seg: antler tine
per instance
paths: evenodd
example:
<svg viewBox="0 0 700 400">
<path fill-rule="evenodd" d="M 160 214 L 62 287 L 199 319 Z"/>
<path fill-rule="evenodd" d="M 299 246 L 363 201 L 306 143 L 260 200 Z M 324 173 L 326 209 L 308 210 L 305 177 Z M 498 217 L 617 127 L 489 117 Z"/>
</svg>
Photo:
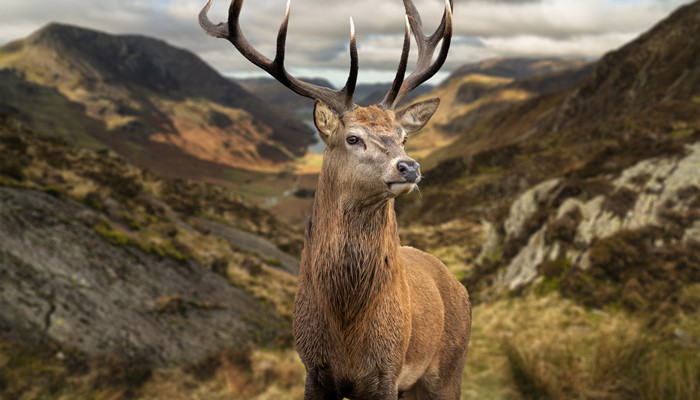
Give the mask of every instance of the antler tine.
<svg viewBox="0 0 700 400">
<path fill-rule="evenodd" d="M 452 0 L 445 0 L 446 6 L 440 25 L 432 35 L 426 37 L 423 31 L 421 18 L 412 0 L 404 0 L 406 14 L 418 46 L 418 59 L 415 67 L 411 74 L 403 80 L 398 89 L 393 86 L 381 104 L 385 107 L 392 108 L 408 93 L 437 73 L 446 60 L 452 36 Z M 440 52 L 436 60 L 432 63 L 432 58 L 437 45 L 442 40 Z M 405 66 L 400 66 L 397 75 L 405 73 Z"/>
<path fill-rule="evenodd" d="M 207 3 L 199 13 L 199 22 L 205 33 L 215 37 L 228 39 L 246 59 L 265 71 L 284 85 L 302 96 L 323 101 L 337 112 L 341 114 L 356 107 L 353 102 L 353 95 L 356 84 L 358 69 L 358 56 L 353 24 L 351 18 L 351 35 L 350 44 L 351 66 L 350 73 L 345 86 L 339 90 L 335 90 L 325 87 L 311 84 L 297 79 L 288 73 L 284 67 L 285 48 L 290 9 L 290 4 L 288 0 L 285 17 L 278 32 L 277 38 L 275 59 L 271 60 L 260 53 L 247 41 L 240 28 L 239 18 L 244 0 L 232 0 L 229 10 L 228 23 L 215 24 L 210 21 L 207 15 L 213 0 L 207 0 Z"/>
<path fill-rule="evenodd" d="M 393 82 L 390 90 L 381 102 L 380 105 L 387 108 L 393 108 L 396 98 L 403 83 L 407 66 L 408 59 L 410 48 L 410 29 L 408 16 L 406 13 L 405 18 L 405 32 L 404 39 L 400 61 L 396 76 Z"/>
<path fill-rule="evenodd" d="M 207 14 L 209 10 L 213 0 L 208 0 L 207 3 L 200 12 L 198 17 L 199 23 L 202 28 L 208 35 L 219 38 L 228 38 L 229 34 L 228 25 L 223 23 L 215 24 L 208 18 Z"/>
</svg>

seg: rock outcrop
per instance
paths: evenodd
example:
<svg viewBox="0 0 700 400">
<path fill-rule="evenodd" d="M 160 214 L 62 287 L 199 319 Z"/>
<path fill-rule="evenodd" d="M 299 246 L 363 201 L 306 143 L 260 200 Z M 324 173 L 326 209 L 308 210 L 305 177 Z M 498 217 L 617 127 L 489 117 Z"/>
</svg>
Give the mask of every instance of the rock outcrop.
<svg viewBox="0 0 700 400">
<path fill-rule="evenodd" d="M 182 262 L 146 253 L 134 246 L 117 246 L 108 242 L 90 227 L 92 210 L 74 201 L 40 191 L 0 186 L 0 332 L 17 334 L 36 339 L 47 337 L 65 346 L 77 349 L 89 355 L 112 353 L 158 365 L 164 365 L 196 360 L 219 348 L 242 346 L 254 341 L 266 342 L 288 328 L 287 322 L 270 306 L 265 306 L 248 292 L 229 284 L 227 279 L 192 260 Z"/>
<path fill-rule="evenodd" d="M 500 261 L 504 266 L 494 282 L 495 286 L 513 290 L 532 283 L 548 274 L 549 262 L 586 271 L 591 269 L 591 251 L 596 243 L 623 232 L 663 232 L 662 237 L 646 235 L 653 250 L 675 246 L 690 253 L 700 251 L 700 142 L 687 145 L 687 153 L 681 156 L 652 158 L 641 161 L 620 173 L 601 194 L 569 196 L 564 188 L 571 184 L 564 178 L 550 179 L 522 193 L 513 203 L 501 230 L 491 224 L 477 262 L 483 265 Z M 506 249 L 520 243 L 511 259 L 497 259 L 508 255 Z"/>
</svg>

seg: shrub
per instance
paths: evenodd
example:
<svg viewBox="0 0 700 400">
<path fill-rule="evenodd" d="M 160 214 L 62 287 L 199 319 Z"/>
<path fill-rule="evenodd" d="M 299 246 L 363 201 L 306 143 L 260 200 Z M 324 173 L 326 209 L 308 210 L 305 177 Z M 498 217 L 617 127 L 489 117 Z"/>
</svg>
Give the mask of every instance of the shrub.
<svg viewBox="0 0 700 400">
<path fill-rule="evenodd" d="M 122 398 L 133 398 L 136 390 L 146 382 L 152 376 L 152 370 L 148 363 L 142 360 L 127 360 L 117 355 L 112 354 L 96 357 L 89 363 L 93 372 L 92 385 L 94 389 L 119 389 L 123 394 Z"/>
<path fill-rule="evenodd" d="M 44 192 L 54 197 L 59 198 L 61 197 L 63 192 L 62 192 L 61 188 L 60 188 L 56 186 L 48 186 L 44 188 Z"/>
<path fill-rule="evenodd" d="M 634 206 L 638 197 L 638 192 L 623 186 L 617 189 L 610 195 L 606 197 L 602 205 L 602 209 L 611 212 L 620 218 L 625 218 L 627 214 Z"/>
<path fill-rule="evenodd" d="M 4 164 L 0 165 L 0 175 L 4 175 L 13 179 L 20 182 L 24 181 L 27 178 L 21 166 L 15 163 Z"/>
</svg>

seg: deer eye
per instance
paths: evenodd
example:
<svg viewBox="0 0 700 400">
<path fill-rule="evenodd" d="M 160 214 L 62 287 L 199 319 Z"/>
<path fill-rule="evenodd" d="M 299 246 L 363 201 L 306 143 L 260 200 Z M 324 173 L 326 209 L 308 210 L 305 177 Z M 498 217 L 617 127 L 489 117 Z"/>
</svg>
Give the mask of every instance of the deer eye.
<svg viewBox="0 0 700 400">
<path fill-rule="evenodd" d="M 353 145 L 359 143 L 360 139 L 356 136 L 350 136 L 346 139 L 348 144 Z"/>
<path fill-rule="evenodd" d="M 405 145 L 407 141 L 408 137 L 407 136 L 403 138 L 402 145 Z"/>
</svg>

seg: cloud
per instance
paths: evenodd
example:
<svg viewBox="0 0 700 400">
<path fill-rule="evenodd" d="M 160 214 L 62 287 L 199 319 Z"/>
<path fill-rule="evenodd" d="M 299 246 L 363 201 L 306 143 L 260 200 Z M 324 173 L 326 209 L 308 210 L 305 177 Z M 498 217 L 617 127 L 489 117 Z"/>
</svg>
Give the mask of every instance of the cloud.
<svg viewBox="0 0 700 400">
<path fill-rule="evenodd" d="M 649 28 L 687 0 L 490 0 L 455 0 L 453 42 L 445 69 L 449 70 L 466 63 L 497 56 L 557 56 L 594 58 L 625 43 Z M 220 71 L 256 73 L 256 68 L 242 58 L 228 41 L 205 36 L 195 18 L 206 0 L 92 0 L 88 2 L 76 2 L 72 0 L 24 0 L 1 2 L 0 7 L 0 44 L 25 36 L 51 21 L 74 24 L 115 34 L 140 34 L 163 39 L 174 45 L 192 50 Z M 311 73 L 315 70 L 338 71 L 334 76 L 347 75 L 348 55 L 349 17 L 353 17 L 356 27 L 362 79 L 363 71 L 375 71 L 365 78 L 369 80 L 379 76 L 393 77 L 400 53 L 404 21 L 403 1 L 397 0 L 292 0 L 287 49 L 287 65 L 290 70 Z M 273 58 L 277 31 L 285 13 L 286 0 L 247 0 L 241 14 L 241 26 L 249 41 L 265 55 Z M 431 33 L 438 25 L 444 11 L 444 0 L 415 0 L 427 32 Z M 226 20 L 229 0 L 215 0 L 209 16 L 215 22 Z"/>
</svg>

